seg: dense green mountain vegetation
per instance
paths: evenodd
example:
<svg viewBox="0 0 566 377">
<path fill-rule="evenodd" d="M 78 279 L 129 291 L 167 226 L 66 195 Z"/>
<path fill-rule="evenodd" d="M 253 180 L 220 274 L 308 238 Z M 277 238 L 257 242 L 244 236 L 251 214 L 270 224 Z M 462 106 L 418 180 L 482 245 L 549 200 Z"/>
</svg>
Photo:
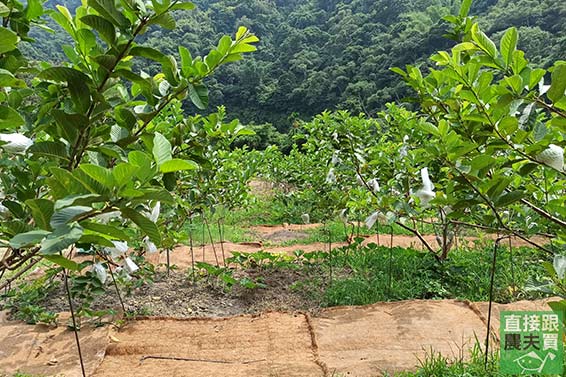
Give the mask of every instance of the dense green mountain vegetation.
<svg viewBox="0 0 566 377">
<path fill-rule="evenodd" d="M 204 55 L 220 36 L 229 32 L 239 25 L 248 27 L 261 38 L 259 50 L 245 63 L 224 67 L 210 84 L 212 109 L 219 104 L 227 105 L 228 114 L 246 123 L 272 123 L 280 130 L 287 131 L 296 118 L 307 119 L 327 109 L 347 109 L 355 113 L 363 112 L 371 115 L 383 108 L 385 103 L 405 97 L 408 93 L 404 85 L 388 68 L 410 64 L 426 64 L 427 58 L 435 51 L 449 48 L 453 43 L 442 35 L 449 29 L 443 18 L 458 9 L 459 1 L 449 0 L 423 0 L 413 1 L 371 0 L 329 1 L 313 0 L 196 0 L 197 11 L 188 13 L 176 12 L 177 29 L 171 30 L 154 27 L 145 36 L 147 43 L 169 54 L 176 54 L 180 43 L 188 47 L 193 55 Z M 562 21 L 566 15 L 566 3 L 559 0 L 480 0 L 473 3 L 472 14 L 477 15 L 484 30 L 497 42 L 505 28 L 517 26 L 522 48 L 534 64 L 546 66 L 553 61 L 566 58 L 566 24 Z M 61 33 L 51 34 L 43 33 L 34 35 L 42 42 L 35 44 L 37 57 L 63 60 Z M 47 6 L 62 2 L 72 8 L 78 0 L 49 0 Z"/>
</svg>

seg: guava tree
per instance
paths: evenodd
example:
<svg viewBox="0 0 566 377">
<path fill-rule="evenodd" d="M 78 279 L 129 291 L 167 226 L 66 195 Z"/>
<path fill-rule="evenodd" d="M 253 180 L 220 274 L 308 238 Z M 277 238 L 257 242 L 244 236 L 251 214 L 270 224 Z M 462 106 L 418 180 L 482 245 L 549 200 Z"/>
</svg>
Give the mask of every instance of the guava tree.
<svg viewBox="0 0 566 377">
<path fill-rule="evenodd" d="M 556 244 L 563 244 L 566 211 L 564 189 L 565 180 L 563 143 L 566 120 L 564 111 L 566 80 L 566 65 L 560 61 L 548 70 L 531 66 L 517 46 L 518 36 L 515 29 L 509 29 L 502 37 L 499 48 L 481 31 L 476 23 L 462 13 L 459 17 L 450 18 L 461 32 L 460 41 L 450 52 L 442 51 L 431 57 L 438 67 L 424 75 L 419 68 L 410 66 L 405 71 L 396 69 L 417 93 L 420 107 L 418 127 L 425 132 L 428 141 L 414 150 L 418 163 L 429 168 L 437 178 L 436 186 L 437 192 L 430 203 L 451 207 L 451 219 L 466 218 L 476 224 L 490 225 L 525 239 L 534 220 L 544 223 L 545 232 L 554 235 Z"/>
<path fill-rule="evenodd" d="M 152 27 L 176 28 L 172 12 L 193 9 L 193 3 L 176 1 L 102 0 L 86 1 L 73 12 L 60 5 L 50 15 L 73 41 L 72 46 L 62 46 L 69 61 L 58 66 L 24 57 L 18 48 L 20 43 L 34 43 L 27 36 L 28 29 L 43 13 L 41 2 L 31 0 L 25 6 L 15 0 L 0 2 L 0 111 L 0 164 L 2 171 L 0 179 L 0 244 L 1 250 L 0 277 L 10 269 L 15 273 L 37 261 L 46 259 L 63 267 L 66 276 L 68 269 L 80 273 L 87 264 L 94 264 L 98 277 L 106 276 L 101 272 L 112 264 L 132 273 L 139 267 L 128 257 L 128 241 L 141 242 L 142 237 L 150 249 L 161 246 L 163 238 L 158 220 L 160 203 L 175 203 L 176 174 L 183 171 L 210 169 L 185 155 L 175 156 L 171 143 L 165 136 L 159 116 L 172 102 L 188 100 L 200 110 L 207 106 L 208 95 L 204 80 L 221 65 L 241 59 L 244 53 L 254 51 L 258 39 L 242 26 L 233 37 L 224 36 L 206 56 L 193 57 L 185 47 L 179 46 L 179 58 L 166 55 L 139 42 L 142 35 Z M 160 72 L 135 71 L 132 66 L 149 61 L 159 63 Z M 70 256 L 79 249 L 92 256 L 88 262 L 77 264 Z M 130 231 L 135 223 L 137 231 Z"/>
<path fill-rule="evenodd" d="M 464 1 L 459 15 L 446 18 L 455 27 L 450 35 L 457 43 L 450 51 L 441 51 L 431 57 L 436 66 L 426 72 L 418 67 L 407 66 L 405 70 L 395 69 L 417 93 L 418 113 L 410 116 L 419 118 L 417 126 L 427 139 L 414 149 L 415 162 L 431 171 L 434 181 L 434 192 L 429 204 L 451 209 L 446 218 L 455 223 L 478 227 L 506 235 L 513 235 L 554 256 L 554 265 L 547 265 L 557 293 L 564 295 L 566 228 L 566 171 L 564 163 L 564 149 L 566 133 L 566 61 L 557 61 L 548 69 L 531 65 L 522 51 L 517 49 L 519 37 L 516 29 L 510 28 L 503 33 L 498 45 L 489 38 L 472 18 L 467 16 L 471 1 Z M 546 245 L 530 239 L 531 234 L 544 232 L 550 240 Z M 552 306 L 564 310 L 566 306 L 563 302 Z M 406 122 L 401 118 L 397 124 Z"/>
<path fill-rule="evenodd" d="M 238 136 L 254 134 L 252 131 L 240 124 L 238 120 L 226 121 L 226 112 L 224 107 L 219 107 L 217 112 L 204 116 L 200 115 L 184 117 L 180 111 L 181 102 L 176 99 L 167 110 L 159 116 L 158 128 L 171 141 L 173 158 L 197 161 L 200 169 L 188 169 L 181 172 L 168 174 L 164 179 L 165 186 L 175 190 L 175 204 L 165 204 L 164 209 L 173 215 L 163 221 L 167 230 L 163 246 L 165 250 L 170 250 L 181 241 L 186 241 L 187 222 L 189 228 L 189 241 L 192 245 L 193 218 L 198 215 L 203 225 L 209 225 L 209 215 L 224 212 L 222 208 L 230 210 L 244 203 L 247 197 L 248 182 L 255 171 L 257 164 L 247 157 L 244 161 L 245 150 L 231 150 L 231 144 Z M 222 231 L 220 215 L 218 219 L 219 232 Z"/>
</svg>

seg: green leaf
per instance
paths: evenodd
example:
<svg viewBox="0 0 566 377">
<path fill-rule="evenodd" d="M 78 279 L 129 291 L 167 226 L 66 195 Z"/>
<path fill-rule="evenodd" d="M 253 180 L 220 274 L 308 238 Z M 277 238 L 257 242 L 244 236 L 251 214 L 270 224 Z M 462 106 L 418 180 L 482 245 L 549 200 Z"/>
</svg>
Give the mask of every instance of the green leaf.
<svg viewBox="0 0 566 377">
<path fill-rule="evenodd" d="M 502 134 L 504 136 L 512 135 L 517 130 L 519 126 L 519 122 L 517 118 L 509 116 L 504 118 L 499 122 L 498 127 L 499 130 Z"/>
<path fill-rule="evenodd" d="M 548 302 L 548 304 L 553 311 L 556 312 L 562 312 L 563 314 L 563 323 L 566 327 L 566 300 L 562 300 L 560 301 L 556 301 Z"/>
<path fill-rule="evenodd" d="M 519 190 L 515 190 L 515 191 L 510 192 L 503 195 L 498 198 L 494 203 L 496 207 L 504 207 L 518 201 L 524 197 L 524 193 L 523 192 Z"/>
<path fill-rule="evenodd" d="M 86 213 L 93 211 L 92 207 L 80 206 L 69 206 L 71 207 L 66 207 L 59 210 L 54 213 L 51 218 L 50 223 L 51 227 L 55 229 L 66 224 L 75 220 L 80 216 Z"/>
<path fill-rule="evenodd" d="M 94 29 L 99 33 L 100 38 L 110 45 L 114 44 L 116 36 L 116 31 L 114 25 L 110 22 L 104 18 L 97 15 L 88 15 L 81 18 L 80 21 L 90 26 Z"/>
<path fill-rule="evenodd" d="M 195 170 L 199 168 L 199 166 L 196 162 L 189 160 L 176 159 L 172 159 L 167 161 L 160 165 L 160 171 L 163 173 L 167 173 L 179 171 L 190 170 Z"/>
<path fill-rule="evenodd" d="M 74 205 L 89 205 L 93 203 L 101 201 L 101 196 L 94 194 L 86 194 L 82 195 L 70 195 L 56 201 L 54 206 L 54 210 L 57 211 L 63 208 L 68 207 Z"/>
<path fill-rule="evenodd" d="M 15 77 L 10 71 L 3 69 L 0 68 L 0 88 L 2 87 L 21 88 L 25 88 L 26 86 L 25 81 L 22 80 Z"/>
<path fill-rule="evenodd" d="M 54 5 L 65 18 L 68 22 L 73 23 L 73 18 L 69 10 L 65 6 L 61 5 L 57 4 L 59 5 Z"/>
<path fill-rule="evenodd" d="M 82 221 L 80 224 L 84 229 L 101 234 L 108 238 L 123 241 L 128 241 L 130 238 L 124 231 L 114 226 L 110 225 L 97 223 L 90 221 Z"/>
<path fill-rule="evenodd" d="M 247 44 L 242 43 L 237 45 L 233 48 L 230 51 L 231 54 L 234 54 L 252 52 L 257 51 L 257 49 L 255 46 Z"/>
<path fill-rule="evenodd" d="M 20 115 L 17 111 L 10 107 L 4 105 L 0 105 L 0 130 L 9 129 L 15 129 L 25 123 L 24 119 Z"/>
<path fill-rule="evenodd" d="M 230 48 L 232 44 L 232 40 L 231 40 L 230 36 L 226 35 L 220 39 L 218 44 L 217 49 L 220 54 L 224 55 L 227 53 Z"/>
<path fill-rule="evenodd" d="M 79 133 L 81 129 L 83 129 L 88 126 L 89 121 L 87 117 L 81 114 L 72 114 L 66 113 L 60 110 L 53 110 L 51 113 L 60 129 L 60 135 L 71 144 L 74 144 Z"/>
<path fill-rule="evenodd" d="M 153 242 L 157 245 L 161 245 L 161 236 L 156 224 L 140 213 L 133 209 L 126 207 L 120 209 L 123 217 L 127 218 L 133 221 L 150 239 Z"/>
<path fill-rule="evenodd" d="M 459 17 L 462 18 L 467 17 L 469 13 L 472 4 L 472 0 L 462 0 L 462 3 L 459 12 Z"/>
<path fill-rule="evenodd" d="M 76 31 L 76 36 L 75 38 L 78 43 L 78 50 L 84 54 L 90 54 L 95 46 L 97 45 L 96 35 L 89 29 L 85 28 L 81 28 Z"/>
<path fill-rule="evenodd" d="M 54 212 L 54 204 L 52 201 L 45 199 L 30 199 L 25 201 L 25 204 L 29 207 L 32 212 L 32 216 L 35 222 L 36 226 L 42 229 L 47 230 L 51 230 L 50 223 L 51 218 Z"/>
<path fill-rule="evenodd" d="M 108 72 L 112 70 L 116 63 L 116 57 L 112 55 L 108 55 L 104 54 L 106 55 L 100 55 L 92 57 L 92 61 L 93 60 L 97 63 L 104 69 Z"/>
<path fill-rule="evenodd" d="M 173 10 L 191 10 L 195 9 L 195 5 L 193 3 L 189 2 L 178 2 L 173 5 L 172 5 L 170 9 Z"/>
<path fill-rule="evenodd" d="M 74 23 L 72 22 L 72 18 L 70 19 L 65 15 L 69 13 L 67 9 L 58 5 L 57 6 L 58 12 L 53 11 L 49 12 L 51 18 L 60 26 L 70 35 L 74 35 Z"/>
<path fill-rule="evenodd" d="M 94 179 L 81 169 L 75 169 L 72 173 L 76 180 L 80 182 L 87 190 L 93 193 L 98 194 L 104 197 L 108 197 L 111 193 L 110 189 L 100 182 Z M 111 174 L 109 178 L 112 178 Z"/>
<path fill-rule="evenodd" d="M 149 156 L 144 153 L 140 151 L 133 151 L 128 154 L 128 161 L 133 165 L 138 167 L 136 174 L 135 176 L 143 182 L 147 181 L 155 175 L 155 171 L 152 165 L 152 161 Z"/>
<path fill-rule="evenodd" d="M 11 30 L 4 27 L 0 27 L 0 55 L 13 50 L 16 49 L 19 38 L 17 34 Z"/>
<path fill-rule="evenodd" d="M 176 22 L 174 17 L 168 12 L 161 14 L 153 19 L 152 18 L 151 24 L 157 24 L 168 30 L 172 30 L 176 28 Z"/>
<path fill-rule="evenodd" d="M 81 81 L 76 79 L 70 79 L 68 82 L 68 86 L 69 92 L 77 113 L 87 113 L 88 110 L 91 104 L 90 91 L 88 86 L 85 81 Z"/>
<path fill-rule="evenodd" d="M 166 55 L 159 51 L 153 48 L 147 47 L 137 46 L 130 49 L 130 55 L 142 57 L 150 59 L 159 63 L 163 63 L 167 61 Z"/>
<path fill-rule="evenodd" d="M 57 198 L 62 198 L 66 197 L 71 194 L 83 194 L 85 189 L 88 189 L 86 185 L 85 185 L 70 172 L 68 170 L 56 167 L 48 169 L 52 176 L 51 178 L 55 180 L 66 188 L 65 194 Z"/>
<path fill-rule="evenodd" d="M 62 251 L 68 247 L 72 245 L 80 239 L 83 233 L 83 228 L 75 224 L 71 226 L 67 225 L 63 226 L 56 229 L 42 240 L 41 245 L 40 253 L 44 255 L 56 254 Z"/>
<path fill-rule="evenodd" d="M 128 80 L 139 85 L 143 89 L 151 93 L 152 87 L 150 82 L 138 75 L 127 69 L 118 69 L 113 72 L 112 77 L 120 77 L 124 79 Z"/>
<path fill-rule="evenodd" d="M 513 53 L 513 57 L 511 66 L 514 73 L 517 74 L 521 74 L 523 70 L 527 67 L 528 63 L 526 59 L 524 57 L 524 52 L 520 50 L 515 50 Z"/>
<path fill-rule="evenodd" d="M 223 55 L 217 51 L 216 50 L 212 50 L 205 58 L 205 62 L 208 67 L 209 71 L 213 71 L 216 68 L 223 57 Z"/>
<path fill-rule="evenodd" d="M 0 2 L 0 17 L 5 17 L 9 15 L 11 11 L 10 12 L 10 8 L 5 5 L 6 4 Z"/>
<path fill-rule="evenodd" d="M 189 84 L 189 97 L 194 105 L 201 110 L 205 109 L 208 105 L 208 89 L 203 85 L 197 85 Z"/>
<path fill-rule="evenodd" d="M 519 75 L 515 75 L 513 76 L 504 78 L 505 82 L 511 87 L 514 93 L 519 94 L 522 92 L 523 88 L 523 81 L 521 76 Z"/>
<path fill-rule="evenodd" d="M 181 69 L 183 76 L 187 77 L 191 72 L 190 69 L 192 67 L 192 63 L 193 59 L 188 49 L 182 46 L 179 46 L 179 52 L 181 60 Z"/>
<path fill-rule="evenodd" d="M 155 160 L 158 166 L 160 166 L 164 163 L 172 159 L 172 148 L 170 142 L 160 133 L 156 132 L 153 141 L 153 147 L 152 152 Z"/>
<path fill-rule="evenodd" d="M 497 160 L 491 156 L 489 155 L 479 155 L 474 158 L 471 162 L 471 167 L 476 170 L 480 170 L 489 167 L 494 164 Z"/>
<path fill-rule="evenodd" d="M 513 58 L 513 54 L 516 49 L 517 45 L 518 37 L 517 28 L 513 27 L 507 30 L 501 40 L 500 45 L 500 50 L 504 61 L 506 66 L 509 66 L 511 63 Z"/>
<path fill-rule="evenodd" d="M 114 0 L 88 0 L 88 5 L 93 8 L 105 19 L 109 21 L 116 26 L 122 29 L 126 27 L 130 24 L 127 18 L 116 8 Z"/>
<path fill-rule="evenodd" d="M 165 188 L 170 191 L 174 191 L 176 188 L 177 183 L 177 179 L 175 173 L 165 173 L 163 176 L 162 180 Z"/>
<path fill-rule="evenodd" d="M 527 176 L 533 171 L 540 166 L 538 163 L 528 163 L 524 165 L 519 169 L 519 174 L 522 176 L 526 177 Z"/>
<path fill-rule="evenodd" d="M 438 137 L 440 137 L 440 133 L 438 127 L 437 127 L 431 123 L 427 122 L 419 122 L 417 126 L 423 131 L 428 134 Z"/>
<path fill-rule="evenodd" d="M 133 112 L 130 110 L 126 108 L 117 108 L 115 112 L 116 118 L 118 125 L 131 131 L 136 124 L 137 120 Z"/>
<path fill-rule="evenodd" d="M 15 216 L 20 219 L 23 219 L 27 218 L 27 213 L 24 209 L 20 203 L 7 199 L 3 199 L 5 200 L 1 201 L 3 205 L 9 209 L 11 213 Z"/>
<path fill-rule="evenodd" d="M 11 247 L 17 249 L 30 247 L 38 244 L 51 232 L 43 230 L 35 230 L 24 233 L 18 234 L 12 238 L 9 242 Z"/>
<path fill-rule="evenodd" d="M 243 56 L 240 54 L 231 54 L 229 55 L 223 59 L 223 64 L 226 63 L 228 63 L 238 61 L 243 59 Z"/>
<path fill-rule="evenodd" d="M 44 12 L 42 4 L 43 3 L 39 0 L 28 0 L 27 2 L 27 6 L 25 12 L 27 21 L 28 20 L 32 20 L 41 16 Z"/>
<path fill-rule="evenodd" d="M 81 270 L 81 268 L 79 264 L 71 260 L 60 255 L 44 255 L 43 258 L 66 269 L 73 271 L 77 271 L 77 272 Z"/>
<path fill-rule="evenodd" d="M 147 202 L 148 201 L 159 201 L 165 203 L 174 204 L 175 202 L 173 197 L 167 190 L 161 189 L 146 189 L 141 192 L 143 195 L 136 197 L 135 201 L 136 200 Z"/>
<path fill-rule="evenodd" d="M 471 30 L 472 34 L 472 38 L 481 49 L 485 52 L 494 60 L 497 54 L 497 50 L 496 46 L 487 36 L 487 35 L 480 30 L 477 23 L 473 25 Z"/>
<path fill-rule="evenodd" d="M 28 152 L 36 156 L 43 156 L 51 158 L 56 158 L 65 160 L 69 159 L 68 153 L 66 145 L 60 142 L 48 141 L 41 142 L 35 143 L 28 149 Z"/>
<path fill-rule="evenodd" d="M 511 182 L 512 178 L 508 177 L 498 176 L 493 176 L 488 182 L 488 187 L 486 193 L 489 198 L 493 200 L 497 199 L 504 190 L 508 187 L 510 182 Z"/>
<path fill-rule="evenodd" d="M 532 90 L 538 87 L 539 82 L 543 79 L 546 73 L 546 70 L 541 68 L 536 68 L 531 71 L 529 79 L 529 90 Z"/>
<path fill-rule="evenodd" d="M 109 189 L 114 188 L 115 182 L 113 178 L 112 173 L 110 170 L 100 166 L 92 164 L 81 164 L 80 169 L 90 177 L 104 186 Z"/>
<path fill-rule="evenodd" d="M 554 127 L 555 127 L 560 130 L 564 133 L 566 133 L 566 118 L 564 118 L 560 116 L 555 116 L 551 119 L 550 124 Z"/>
<path fill-rule="evenodd" d="M 126 163 L 121 163 L 117 165 L 112 169 L 112 174 L 114 179 L 118 186 L 122 186 L 126 184 L 132 180 L 136 173 L 139 168 L 130 164 Z"/>
<path fill-rule="evenodd" d="M 236 34 L 236 40 L 240 40 L 241 39 L 245 36 L 248 31 L 248 29 L 246 27 L 242 26 L 240 26 L 237 31 Z"/>
<path fill-rule="evenodd" d="M 52 67 L 46 69 L 39 73 L 37 77 L 42 80 L 50 81 L 59 83 L 62 82 L 85 82 L 85 83 L 90 81 L 89 77 L 80 71 L 67 67 Z"/>
<path fill-rule="evenodd" d="M 559 101 L 564 96 L 566 88 L 566 64 L 559 64 L 555 66 L 551 76 L 551 86 L 547 93 L 548 98 L 555 103 Z"/>
<path fill-rule="evenodd" d="M 108 239 L 100 235 L 96 234 L 89 234 L 86 231 L 76 243 L 80 245 L 85 244 L 89 246 L 92 245 L 102 246 L 107 247 L 114 247 L 114 245 L 111 240 Z"/>
</svg>

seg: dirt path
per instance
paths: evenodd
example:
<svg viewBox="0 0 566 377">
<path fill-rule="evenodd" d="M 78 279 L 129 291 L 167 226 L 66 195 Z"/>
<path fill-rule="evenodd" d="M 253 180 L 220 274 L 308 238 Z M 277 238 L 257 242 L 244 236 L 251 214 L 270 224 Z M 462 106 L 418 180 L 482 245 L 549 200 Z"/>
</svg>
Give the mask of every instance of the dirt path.
<svg viewBox="0 0 566 377">
<path fill-rule="evenodd" d="M 63 374 L 67 377 L 78 377 L 82 375 L 76 351 L 75 340 L 72 332 L 67 331 L 65 324 L 69 315 L 62 313 L 60 317 L 60 326 L 56 328 L 40 325 L 33 326 L 14 321 L 8 321 L 5 317 L 4 313 L 0 313 L 0 376 L 7 372 L 9 376 L 18 371 L 36 375 L 58 375 Z M 91 376 L 104 358 L 109 336 L 110 328 L 107 326 L 93 329 L 86 326 L 81 332 L 82 351 L 85 356 L 85 371 Z"/>
<path fill-rule="evenodd" d="M 324 376 L 341 375 L 365 377 L 382 375 L 386 372 L 415 369 L 419 359 L 432 349 L 448 357 L 462 357 L 474 344 L 476 337 L 483 341 L 486 331 L 487 304 L 445 300 L 434 301 L 414 300 L 398 302 L 381 303 L 360 307 L 338 307 L 323 310 L 315 317 L 300 313 L 269 312 L 261 314 L 212 319 L 208 318 L 177 319 L 171 318 L 146 318 L 131 322 L 122 329 L 108 332 L 108 327 L 94 330 L 83 329 L 80 333 L 84 355 L 90 375 L 97 377 L 210 376 L 262 377 L 267 376 Z M 80 372 L 73 342 L 73 333 L 62 328 L 51 329 L 4 321 L 0 325 L 0 372 L 13 373 L 17 370 L 48 375 L 78 376 Z M 530 302 L 524 301 L 505 305 L 495 304 L 493 312 L 496 319 L 500 310 L 548 310 L 547 300 Z M 497 329 L 499 324 L 495 321 L 492 329 Z"/>
<path fill-rule="evenodd" d="M 230 258 L 234 252 L 256 252 L 261 250 L 272 253 L 290 255 L 299 249 L 305 252 L 320 251 L 328 251 L 329 244 L 320 242 L 305 244 L 300 243 L 289 246 L 265 246 L 260 241 L 256 242 L 235 243 L 229 242 L 202 245 L 193 247 L 193 255 L 188 246 L 179 246 L 170 253 L 170 263 L 175 265 L 181 269 L 185 269 L 191 267 L 194 255 L 194 261 L 203 261 L 212 264 L 223 263 L 223 258 Z M 391 239 L 390 235 L 370 236 L 364 236 L 363 245 L 373 243 L 387 247 L 394 247 L 413 248 L 419 250 L 423 249 L 422 244 L 419 239 L 413 236 L 395 235 Z M 460 246 L 464 245 L 473 247 L 476 242 L 487 241 L 492 241 L 496 239 L 496 235 L 486 234 L 483 238 L 473 237 L 460 237 L 457 242 Z M 166 262 L 166 252 L 147 256 L 151 262 L 157 264 Z M 264 236 L 270 236 L 289 228 L 283 227 L 264 227 L 263 232 Z M 512 238 L 513 247 L 530 246 L 527 242 L 517 238 Z M 437 246 L 436 236 L 432 235 L 426 235 L 422 237 L 432 246 Z M 543 245 L 547 239 L 541 237 L 535 237 L 531 240 Z M 347 246 L 346 242 L 331 243 L 332 248 Z"/>
</svg>

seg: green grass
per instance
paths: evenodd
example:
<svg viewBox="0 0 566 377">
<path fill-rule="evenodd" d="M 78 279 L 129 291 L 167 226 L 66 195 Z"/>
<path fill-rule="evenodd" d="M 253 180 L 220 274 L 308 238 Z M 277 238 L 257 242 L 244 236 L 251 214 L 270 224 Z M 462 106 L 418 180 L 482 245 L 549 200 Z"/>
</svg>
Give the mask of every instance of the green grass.
<svg viewBox="0 0 566 377">
<path fill-rule="evenodd" d="M 485 356 L 478 343 L 476 345 L 470 351 L 469 358 L 464 358 L 462 354 L 458 359 L 450 359 L 439 354 L 431 350 L 427 350 L 426 355 L 422 360 L 419 360 L 419 368 L 414 372 L 403 372 L 395 374 L 396 377 L 497 377 L 502 376 L 499 372 L 499 361 L 497 353 L 489 354 L 487 366 L 485 363 Z"/>
<path fill-rule="evenodd" d="M 187 245 L 189 244 L 189 230 L 192 229 L 192 241 L 194 245 L 211 244 L 211 235 L 214 242 L 220 242 L 221 240 L 235 242 L 233 243 L 256 241 L 253 235 L 245 228 L 237 224 L 222 223 L 221 228 L 220 229 L 216 220 L 208 220 L 208 226 L 199 219 L 199 221 L 194 221 L 192 225 L 186 223 L 181 233 L 182 237 L 181 242 Z"/>
<path fill-rule="evenodd" d="M 458 359 L 451 359 L 443 356 L 437 353 L 432 350 L 427 352 L 426 356 L 420 361 L 418 369 L 414 372 L 403 372 L 394 374 L 395 377 L 501 377 L 509 375 L 500 373 L 499 362 L 499 358 L 497 353 L 491 353 L 488 357 L 488 361 L 485 365 L 485 355 L 477 342 L 476 344 L 470 351 L 468 358 L 459 357 Z M 560 376 L 558 375 L 546 375 L 549 376 Z M 561 376 L 566 376 L 564 372 Z M 535 377 L 541 375 L 531 375 Z M 387 374 L 385 376 L 392 376 Z"/>
<path fill-rule="evenodd" d="M 319 286 L 320 282 L 328 279 L 314 279 L 310 282 L 303 282 L 304 288 L 309 289 L 309 284 L 314 292 L 323 292 L 322 303 L 326 306 L 351 305 L 363 305 L 383 301 L 391 301 L 411 299 L 439 299 L 448 298 L 465 299 L 473 301 L 487 301 L 489 297 L 490 275 L 492 256 L 492 247 L 486 247 L 479 249 L 457 249 L 452 252 L 449 259 L 440 264 L 430 254 L 410 249 L 379 247 L 374 244 L 356 249 L 349 247 L 336 250 L 322 262 L 322 271 L 329 276 L 332 270 L 332 280 L 321 290 Z M 539 261 L 547 257 L 532 249 L 526 248 L 514 248 L 512 264 L 509 249 L 501 248 L 498 253 L 494 291 L 494 299 L 499 302 L 508 302 L 520 299 L 530 299 L 540 297 L 539 293 L 525 291 L 524 288 L 529 279 L 544 276 L 544 270 Z"/>
<path fill-rule="evenodd" d="M 57 314 L 50 311 L 46 310 L 38 303 L 58 288 L 59 281 L 52 279 L 54 271 L 50 270 L 48 273 L 31 282 L 27 281 L 20 282 L 17 286 L 0 295 L 0 310 L 10 310 L 14 312 L 14 319 L 21 320 L 29 324 L 41 323 L 54 324 L 57 318 Z"/>
</svg>

